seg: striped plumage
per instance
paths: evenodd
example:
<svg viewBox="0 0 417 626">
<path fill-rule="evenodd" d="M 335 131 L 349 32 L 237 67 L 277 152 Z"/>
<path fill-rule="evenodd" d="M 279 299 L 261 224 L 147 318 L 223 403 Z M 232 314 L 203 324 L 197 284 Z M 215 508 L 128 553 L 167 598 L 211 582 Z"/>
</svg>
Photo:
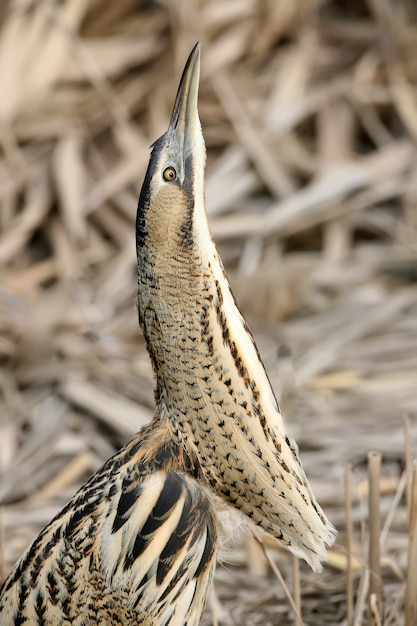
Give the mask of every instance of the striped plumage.
<svg viewBox="0 0 417 626">
<path fill-rule="evenodd" d="M 209 499 L 196 480 L 200 475 L 198 464 L 173 443 L 166 423 L 146 426 L 137 437 L 104 465 L 74 497 L 58 516 L 42 532 L 16 566 L 3 586 L 0 607 L 0 624 L 69 624 L 82 626 L 92 624 L 152 625 L 157 624 L 197 624 L 212 575 L 219 527 Z"/>
<path fill-rule="evenodd" d="M 317 570 L 325 555 L 325 545 L 334 542 L 334 530 L 315 501 L 299 460 L 296 444 L 285 435 L 282 416 L 250 332 L 235 303 L 208 228 L 204 200 L 205 149 L 197 112 L 199 45 L 194 47 L 184 71 L 168 130 L 154 145 L 138 205 L 137 234 L 139 321 L 143 331 L 156 377 L 156 413 L 153 421 L 99 470 L 39 536 L 11 572 L 0 591 L 0 624 L 145 624 L 149 626 L 198 625 L 213 572 L 220 531 L 219 499 L 234 506 Z"/>
</svg>

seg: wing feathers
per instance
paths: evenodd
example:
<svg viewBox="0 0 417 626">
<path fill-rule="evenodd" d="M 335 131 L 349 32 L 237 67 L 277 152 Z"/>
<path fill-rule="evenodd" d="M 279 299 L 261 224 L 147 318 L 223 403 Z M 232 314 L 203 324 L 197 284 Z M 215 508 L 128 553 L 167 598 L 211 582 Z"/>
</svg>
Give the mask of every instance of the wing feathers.
<svg viewBox="0 0 417 626">
<path fill-rule="evenodd" d="M 159 616 L 157 624 L 163 624 L 175 615 L 183 624 L 187 623 L 187 615 L 191 605 L 185 599 L 189 597 L 203 610 L 206 589 L 212 575 L 218 539 L 218 533 L 213 506 L 204 491 L 197 482 L 182 473 L 172 472 L 157 472 L 145 478 L 136 492 L 137 500 L 129 506 L 130 515 L 126 520 L 126 511 L 123 511 L 123 525 L 116 521 L 124 506 L 119 503 L 132 497 L 132 490 L 127 497 L 122 492 L 112 518 L 110 516 L 101 534 L 100 553 L 109 588 L 117 589 L 129 587 L 131 591 L 129 602 L 132 608 L 140 606 L 141 612 L 152 611 L 156 606 Z M 181 600 L 176 607 L 173 600 L 180 596 Z"/>
<path fill-rule="evenodd" d="M 195 624 L 203 611 L 207 589 L 213 573 L 218 537 L 216 514 L 212 501 L 197 481 L 178 471 L 156 471 L 145 476 L 139 474 L 137 465 L 133 462 L 117 472 L 110 462 L 84 487 L 40 535 L 13 570 L 0 595 L 0 613 L 7 623 L 48 626 L 71 623 L 77 626 L 89 623 L 118 623 L 128 626 L 159 626 Z"/>
</svg>

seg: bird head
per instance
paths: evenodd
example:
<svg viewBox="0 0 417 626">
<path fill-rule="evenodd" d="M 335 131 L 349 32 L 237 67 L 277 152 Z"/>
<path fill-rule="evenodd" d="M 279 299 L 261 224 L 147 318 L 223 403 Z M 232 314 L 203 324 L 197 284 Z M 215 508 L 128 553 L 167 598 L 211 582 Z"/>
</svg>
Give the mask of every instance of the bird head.
<svg viewBox="0 0 417 626">
<path fill-rule="evenodd" d="M 174 247 L 190 246 L 193 240 L 194 223 L 198 215 L 198 207 L 204 209 L 204 175 L 206 152 L 198 112 L 198 95 L 200 72 L 200 45 L 198 42 L 190 54 L 181 79 L 167 131 L 154 144 L 139 200 L 136 226 L 138 255 L 141 259 L 140 247 L 157 245 L 159 258 L 167 248 L 172 252 Z"/>
</svg>

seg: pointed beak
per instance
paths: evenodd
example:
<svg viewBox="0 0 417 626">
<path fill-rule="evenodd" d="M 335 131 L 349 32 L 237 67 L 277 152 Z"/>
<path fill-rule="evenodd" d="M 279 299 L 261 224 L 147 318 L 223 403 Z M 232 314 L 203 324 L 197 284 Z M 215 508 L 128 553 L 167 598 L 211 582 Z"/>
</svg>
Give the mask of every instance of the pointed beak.
<svg viewBox="0 0 417 626">
<path fill-rule="evenodd" d="M 175 150 L 177 154 L 181 154 L 185 172 L 185 162 L 188 156 L 194 151 L 201 133 L 201 129 L 198 114 L 198 95 L 200 72 L 200 43 L 197 43 L 190 54 L 182 75 L 166 137 L 169 142 L 170 148 Z"/>
</svg>

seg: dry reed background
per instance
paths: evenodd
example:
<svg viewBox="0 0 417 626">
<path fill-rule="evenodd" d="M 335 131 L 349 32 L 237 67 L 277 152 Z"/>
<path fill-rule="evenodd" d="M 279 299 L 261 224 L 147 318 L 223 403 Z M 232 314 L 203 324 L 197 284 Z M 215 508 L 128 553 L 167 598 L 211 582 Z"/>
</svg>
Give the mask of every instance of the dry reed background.
<svg viewBox="0 0 417 626">
<path fill-rule="evenodd" d="M 347 624 L 346 519 L 352 516 L 352 558 L 356 624 L 404 624 L 409 534 L 404 492 L 412 493 L 403 471 L 416 448 L 417 374 L 417 12 L 414 0 L 228 0 L 175 1 L 4 0 L 0 6 L 0 495 L 0 580 L 27 545 L 81 483 L 153 413 L 151 370 L 134 312 L 135 278 L 134 222 L 137 198 L 152 142 L 165 129 L 183 63 L 195 40 L 203 41 L 203 61 L 200 110 L 208 150 L 207 195 L 210 222 L 238 300 L 253 329 L 318 497 L 339 531 L 339 541 L 322 576 L 300 565 L 301 604 L 304 624 Z M 203 624 L 297 624 L 280 582 L 270 573 L 256 544 L 241 542 L 218 570 L 215 590 Z M 381 614 L 366 616 L 368 511 L 367 451 L 383 453 L 377 492 L 381 492 Z M 290 557 L 269 549 L 291 588 L 293 573 Z M 346 464 L 352 464 L 352 508 L 345 511 L 344 482 Z M 417 597 L 417 581 L 408 575 L 409 598 Z"/>
</svg>

